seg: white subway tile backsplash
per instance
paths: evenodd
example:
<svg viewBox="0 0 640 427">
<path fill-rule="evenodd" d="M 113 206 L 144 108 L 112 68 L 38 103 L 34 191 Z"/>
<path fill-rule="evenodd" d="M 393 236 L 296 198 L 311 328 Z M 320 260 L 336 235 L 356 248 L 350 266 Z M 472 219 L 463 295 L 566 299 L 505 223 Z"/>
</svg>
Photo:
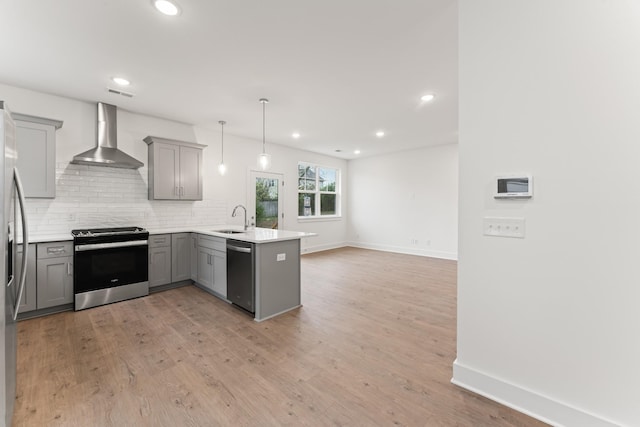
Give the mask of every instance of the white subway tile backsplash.
<svg viewBox="0 0 640 427">
<path fill-rule="evenodd" d="M 222 200 L 206 200 L 194 202 L 154 201 L 148 200 L 147 178 L 147 167 L 134 170 L 71 164 L 58 162 L 56 170 L 56 199 L 27 199 L 26 210 L 28 215 L 30 232 L 35 235 L 64 234 L 76 228 L 114 227 L 135 225 L 150 228 L 172 227 L 222 224 L 226 222 L 227 209 L 226 202 Z"/>
</svg>

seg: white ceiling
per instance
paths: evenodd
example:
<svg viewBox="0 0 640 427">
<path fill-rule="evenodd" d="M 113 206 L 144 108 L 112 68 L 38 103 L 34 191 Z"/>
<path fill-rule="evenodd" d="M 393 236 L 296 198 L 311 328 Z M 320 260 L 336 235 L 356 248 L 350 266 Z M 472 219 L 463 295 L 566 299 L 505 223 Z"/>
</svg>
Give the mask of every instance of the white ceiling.
<svg viewBox="0 0 640 427">
<path fill-rule="evenodd" d="M 154 10 L 151 0 L 3 0 L 0 4 L 0 82 L 91 102 L 104 101 L 126 110 L 219 130 L 218 120 L 226 120 L 225 133 L 262 140 L 262 108 L 258 98 L 269 98 L 266 108 L 266 142 L 288 145 L 343 158 L 355 158 L 354 149 L 362 149 L 362 156 L 457 142 L 457 1 L 444 0 L 177 0 L 183 12 L 177 17 L 167 17 Z M 109 78 L 122 75 L 133 83 L 123 90 L 136 94 L 132 99 L 106 92 L 106 87 L 117 87 Z M 433 102 L 421 105 L 420 96 L 431 91 L 437 95 Z M 387 135 L 380 140 L 374 133 L 381 128 Z M 290 135 L 297 130 L 302 137 L 295 141 Z"/>
</svg>

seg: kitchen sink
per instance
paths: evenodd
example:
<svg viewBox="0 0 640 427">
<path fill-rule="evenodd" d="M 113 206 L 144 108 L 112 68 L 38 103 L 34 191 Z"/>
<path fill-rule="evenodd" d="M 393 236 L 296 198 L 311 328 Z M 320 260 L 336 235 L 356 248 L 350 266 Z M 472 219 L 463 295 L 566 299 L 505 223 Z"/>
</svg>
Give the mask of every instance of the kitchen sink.
<svg viewBox="0 0 640 427">
<path fill-rule="evenodd" d="M 231 234 L 239 234 L 244 233 L 244 231 L 236 230 L 211 230 L 218 233 Z"/>
</svg>

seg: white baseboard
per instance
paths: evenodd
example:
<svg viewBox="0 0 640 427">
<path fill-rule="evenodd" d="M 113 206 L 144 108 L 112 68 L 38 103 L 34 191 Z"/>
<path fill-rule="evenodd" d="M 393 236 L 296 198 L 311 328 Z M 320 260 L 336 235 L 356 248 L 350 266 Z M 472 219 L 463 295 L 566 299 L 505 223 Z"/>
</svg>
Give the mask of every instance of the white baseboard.
<svg viewBox="0 0 640 427">
<path fill-rule="evenodd" d="M 441 251 L 427 250 L 385 245 L 357 242 L 338 242 L 322 245 L 308 246 L 301 249 L 301 254 L 306 254 L 347 247 L 352 247 L 405 254 L 422 256 L 450 260 L 457 260 L 457 253 L 453 253 Z"/>
<path fill-rule="evenodd" d="M 453 364 L 453 377 L 451 382 L 456 385 L 495 401 L 553 426 L 562 427 L 620 427 L 621 425 L 582 410 L 570 406 L 546 396 L 504 381 L 463 365 L 456 359 Z"/>
<path fill-rule="evenodd" d="M 336 242 L 338 243 L 333 243 L 321 245 L 309 246 L 301 248 L 301 254 L 305 254 L 323 251 L 340 248 L 344 247 L 349 246 L 346 242 Z"/>
<path fill-rule="evenodd" d="M 390 252 L 421 256 L 451 260 L 457 260 L 457 253 L 432 250 L 387 245 L 371 243 L 350 241 L 352 242 L 347 242 L 346 246 Z"/>
</svg>

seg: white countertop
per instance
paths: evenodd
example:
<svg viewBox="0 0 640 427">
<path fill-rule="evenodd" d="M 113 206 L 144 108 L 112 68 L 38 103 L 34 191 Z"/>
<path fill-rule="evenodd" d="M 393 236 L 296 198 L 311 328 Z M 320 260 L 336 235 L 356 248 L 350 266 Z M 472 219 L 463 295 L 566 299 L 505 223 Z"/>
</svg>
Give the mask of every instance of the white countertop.
<svg viewBox="0 0 640 427">
<path fill-rule="evenodd" d="M 316 233 L 302 232 L 283 230 L 279 230 L 260 228 L 255 228 L 244 231 L 241 226 L 233 225 L 215 225 L 213 226 L 194 226 L 181 228 L 159 229 L 149 229 L 150 234 L 160 234 L 171 233 L 192 232 L 202 234 L 254 243 L 264 243 L 289 240 L 294 240 L 303 238 L 316 236 Z M 222 233 L 221 230 L 231 230 L 240 231 L 240 233 Z"/>
<path fill-rule="evenodd" d="M 218 225 L 209 226 L 186 226 L 178 228 L 152 228 L 148 230 L 151 235 L 158 234 L 165 234 L 191 232 L 254 243 L 264 243 L 288 240 L 292 240 L 316 236 L 316 233 L 300 232 L 284 230 L 277 230 L 261 228 L 255 228 L 244 231 L 241 226 L 233 225 Z M 61 241 L 72 241 L 73 239 L 70 232 L 63 234 L 35 234 L 29 236 L 29 243 L 37 243 Z M 220 230 L 230 230 L 241 231 L 241 233 L 221 233 Z"/>
<path fill-rule="evenodd" d="M 70 231 L 69 230 L 69 233 L 61 234 L 35 234 L 37 235 L 29 234 L 29 243 L 41 243 L 45 242 L 68 241 L 74 241 Z"/>
</svg>

